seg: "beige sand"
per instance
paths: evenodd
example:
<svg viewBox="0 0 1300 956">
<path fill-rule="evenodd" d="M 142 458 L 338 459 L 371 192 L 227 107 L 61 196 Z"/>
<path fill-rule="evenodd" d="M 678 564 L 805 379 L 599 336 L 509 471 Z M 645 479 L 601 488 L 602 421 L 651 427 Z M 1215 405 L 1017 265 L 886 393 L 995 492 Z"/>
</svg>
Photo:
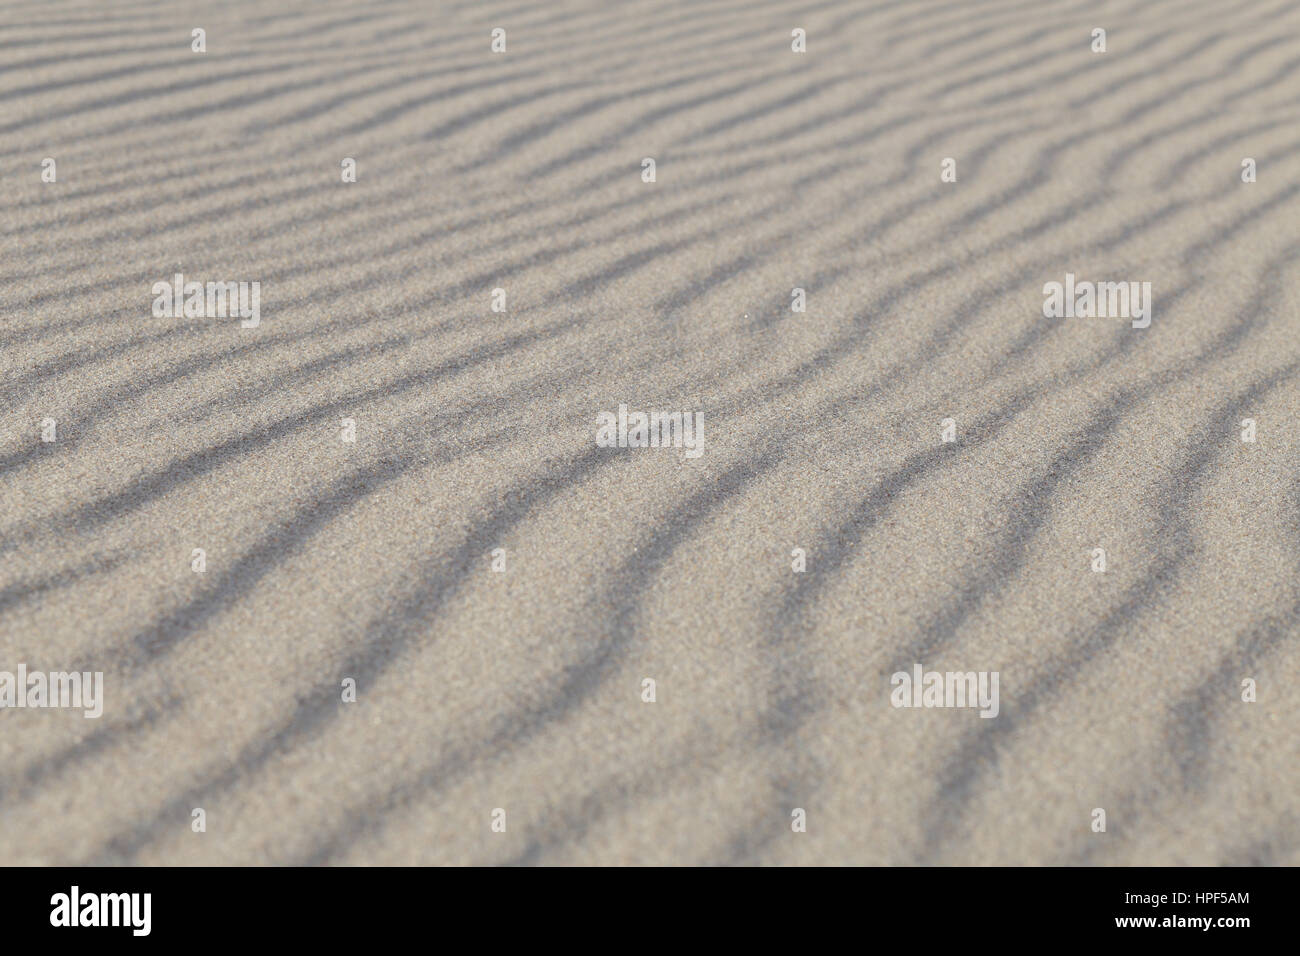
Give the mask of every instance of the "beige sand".
<svg viewBox="0 0 1300 956">
<path fill-rule="evenodd" d="M 104 671 L 104 717 L 50 709 L 0 710 L 0 863 L 500 863 L 1247 864 L 1300 862 L 1300 316 L 1300 8 L 1288 0 L 666 2 L 96 2 L 6 3 L 0 17 L 0 316 L 0 669 Z M 705 454 L 595 447 L 596 414 L 619 407 L 703 411 Z M 999 671 L 1001 714 L 890 706 L 890 674 L 918 663 L 938 671 Z M 1044 318 L 1042 287 L 1065 276 L 1153 283 L 1153 323 L 1142 331 L 1123 318 Z M 223 318 L 154 318 L 151 285 L 180 271 L 189 279 L 261 282 L 261 327 Z M 507 29 L 506 53 L 490 52 L 492 28 Z M 1108 29 L 1107 52 L 1090 50 L 1093 27 Z M 206 29 L 207 53 L 191 52 L 191 28 Z M 807 312 L 790 311 L 792 288 L 807 289 Z M 957 159 L 957 182 L 939 181 L 944 157 Z M 790 51 L 792 29 L 807 30 L 807 53 Z"/>
</svg>

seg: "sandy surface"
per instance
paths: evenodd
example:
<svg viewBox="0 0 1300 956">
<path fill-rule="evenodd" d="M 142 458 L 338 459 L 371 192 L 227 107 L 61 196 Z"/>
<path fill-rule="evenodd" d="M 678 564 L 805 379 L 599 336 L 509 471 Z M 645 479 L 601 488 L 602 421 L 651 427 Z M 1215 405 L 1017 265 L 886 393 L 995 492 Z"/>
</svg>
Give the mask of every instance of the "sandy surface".
<svg viewBox="0 0 1300 956">
<path fill-rule="evenodd" d="M 1300 861 L 1300 8 L 1288 0 L 665 2 L 95 2 L 5 3 L 0 14 L 0 669 L 103 671 L 104 716 L 59 709 L 0 709 L 0 863 L 503 863 L 1246 864 Z M 596 447 L 595 417 L 619 407 L 702 412 L 705 453 Z M 891 673 L 924 668 L 1000 673 L 1000 713 L 891 707 Z M 261 282 L 261 321 L 153 316 L 151 286 L 179 271 L 188 279 Z M 1044 283 L 1080 278 L 1152 282 L 1154 320 L 1043 317 Z M 1089 49 L 1094 26 L 1109 31 L 1105 54 Z M 507 29 L 506 53 L 490 52 L 492 28 Z M 206 29 L 207 53 L 191 52 L 191 28 Z M 807 30 L 807 53 L 791 52 L 791 29 Z M 957 182 L 940 182 L 943 158 L 957 159 Z"/>
</svg>

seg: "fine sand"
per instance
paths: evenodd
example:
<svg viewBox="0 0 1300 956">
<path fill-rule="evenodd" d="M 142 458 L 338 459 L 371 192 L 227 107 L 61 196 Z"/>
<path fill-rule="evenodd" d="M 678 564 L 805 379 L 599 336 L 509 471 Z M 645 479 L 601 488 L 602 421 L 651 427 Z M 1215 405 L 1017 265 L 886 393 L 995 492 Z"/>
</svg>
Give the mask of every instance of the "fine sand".
<svg viewBox="0 0 1300 956">
<path fill-rule="evenodd" d="M 23 2 L 0 7 L 0 670 L 104 672 L 104 716 L 67 709 L 0 709 L 0 864 L 715 864 L 1295 864 L 1300 859 L 1300 8 L 1291 0 L 755 0 Z M 1152 283 L 1150 328 L 1120 318 L 1044 318 L 1043 286 L 1065 277 Z M 891 707 L 890 675 L 913 669 L 999 673 L 1000 712 Z M 187 280 L 260 282 L 260 327 L 223 317 L 154 316 L 152 286 L 181 272 Z M 703 451 L 597 447 L 596 416 L 619 408 L 703 413 Z"/>
</svg>

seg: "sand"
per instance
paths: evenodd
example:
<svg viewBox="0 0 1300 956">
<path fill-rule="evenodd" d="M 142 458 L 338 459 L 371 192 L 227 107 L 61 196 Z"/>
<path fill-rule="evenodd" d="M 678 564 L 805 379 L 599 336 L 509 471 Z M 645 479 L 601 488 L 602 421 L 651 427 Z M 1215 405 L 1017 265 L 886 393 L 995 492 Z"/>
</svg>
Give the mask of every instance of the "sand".
<svg viewBox="0 0 1300 956">
<path fill-rule="evenodd" d="M 95 2 L 6 3 L 0 13 L 0 482 L 0 670 L 103 672 L 103 716 L 66 708 L 0 709 L 0 864 L 1294 864 L 1300 861 L 1300 6 L 1281 1 L 663 2 Z M 1044 317 L 1044 284 L 1078 279 L 1152 283 L 1150 327 L 1120 317 Z M 1000 711 L 892 706 L 891 674 L 924 670 L 999 673 Z M 620 408 L 702 413 L 704 450 L 597 446 L 596 417 Z M 259 282 L 260 326 L 231 317 L 154 315 L 155 282 Z"/>
</svg>

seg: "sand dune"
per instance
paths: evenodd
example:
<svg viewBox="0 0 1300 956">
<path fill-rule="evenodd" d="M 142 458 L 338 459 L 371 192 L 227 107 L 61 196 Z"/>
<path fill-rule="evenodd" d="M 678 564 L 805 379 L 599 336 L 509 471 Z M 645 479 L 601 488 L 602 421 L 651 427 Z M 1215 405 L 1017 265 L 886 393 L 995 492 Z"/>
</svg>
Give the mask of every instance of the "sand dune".
<svg viewBox="0 0 1300 956">
<path fill-rule="evenodd" d="M 1300 9 L 1279 0 L 967 0 L 406 2 L 49 2 L 0 5 L 0 670 L 104 672 L 103 717 L 50 708 L 0 709 L 0 864 L 221 864 L 1297 864 L 1300 850 Z M 1149 328 L 1117 316 L 1045 318 L 1043 287 L 1066 277 L 1152 284 Z M 892 706 L 891 674 L 925 670 L 999 673 L 1000 711 Z M 702 414 L 702 450 L 598 446 L 597 415 L 620 407 Z M 154 314 L 155 282 L 259 282 L 261 319 Z"/>
</svg>

